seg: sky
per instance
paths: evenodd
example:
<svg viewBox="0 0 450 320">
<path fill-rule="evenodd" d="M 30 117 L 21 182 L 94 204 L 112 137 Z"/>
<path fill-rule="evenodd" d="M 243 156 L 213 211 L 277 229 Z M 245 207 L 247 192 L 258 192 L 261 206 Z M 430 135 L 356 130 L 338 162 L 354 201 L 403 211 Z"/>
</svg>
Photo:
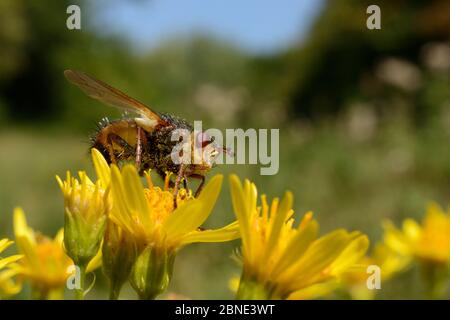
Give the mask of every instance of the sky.
<svg viewBox="0 0 450 320">
<path fill-rule="evenodd" d="M 270 53 L 287 47 L 291 42 L 300 40 L 307 34 L 308 28 L 320 11 L 324 0 L 156 0 L 103 0 L 96 3 L 97 14 L 94 26 L 101 32 L 107 34 L 111 33 L 120 34 L 131 40 L 131 43 L 139 49 L 147 49 L 156 47 L 162 42 L 175 36 L 184 36 L 197 33 L 210 34 L 220 39 L 226 40 L 251 53 Z"/>
</svg>

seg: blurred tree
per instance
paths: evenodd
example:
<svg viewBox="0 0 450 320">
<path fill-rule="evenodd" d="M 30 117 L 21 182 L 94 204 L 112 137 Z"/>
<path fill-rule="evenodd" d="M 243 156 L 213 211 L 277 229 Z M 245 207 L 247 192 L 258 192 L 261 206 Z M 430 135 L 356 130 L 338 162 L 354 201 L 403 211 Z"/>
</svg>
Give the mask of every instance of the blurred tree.
<svg viewBox="0 0 450 320">
<path fill-rule="evenodd" d="M 22 13 L 23 8 L 21 2 L 10 0 L 5 0 L 0 3 L 0 83 L 7 81 L 11 76 L 15 74 L 23 63 L 24 57 L 23 58 L 22 48 L 27 39 L 26 28 L 27 23 Z"/>
<path fill-rule="evenodd" d="M 77 128 L 93 127 L 92 120 L 104 114 L 104 110 L 93 108 L 79 108 L 80 104 L 85 103 L 85 98 L 68 85 L 63 76 L 63 70 L 69 68 L 79 69 L 98 76 L 99 78 L 124 81 L 136 79 L 136 71 L 140 69 L 137 65 L 137 59 L 123 40 L 113 37 L 99 36 L 91 26 L 89 20 L 95 11 L 91 10 L 90 3 L 81 0 L 71 1 L 67 0 L 55 1 L 2 0 L 0 6 L 0 107 L 5 109 L 0 114 L 13 121 L 30 122 L 35 125 L 43 121 L 68 120 L 70 126 Z M 68 30 L 66 26 L 67 8 L 71 3 L 81 6 L 82 20 L 82 30 Z"/>
<path fill-rule="evenodd" d="M 93 126 L 92 122 L 106 113 L 103 108 L 84 108 L 79 105 L 92 104 L 64 81 L 62 71 L 68 67 L 83 70 L 117 87 L 162 111 L 175 111 L 187 117 L 195 113 L 199 103 L 207 108 L 207 99 L 218 100 L 217 106 L 234 108 L 240 114 L 234 118 L 246 124 L 253 123 L 265 126 L 264 119 L 272 120 L 275 110 L 280 116 L 287 108 L 293 117 L 305 117 L 315 119 L 338 114 L 354 101 L 367 101 L 380 113 L 392 111 L 392 105 L 407 105 L 408 111 L 418 119 L 426 118 L 448 99 L 448 72 L 439 76 L 421 64 L 422 52 L 431 42 L 448 42 L 450 31 L 450 2 L 445 0 L 379 1 L 382 15 L 382 30 L 370 30 L 366 28 L 366 8 L 372 2 L 355 0 L 327 1 L 305 42 L 295 44 L 288 50 L 268 56 L 248 56 L 230 45 L 200 34 L 189 39 L 176 38 L 147 53 L 135 53 L 126 39 L 98 34 L 88 23 L 98 9 L 83 0 L 50 2 L 17 0 L 2 0 L 0 4 L 0 106 L 0 116 L 6 116 L 14 120 L 69 120 L 71 126 L 85 129 Z M 79 4 L 82 8 L 82 31 L 70 31 L 65 27 L 66 9 L 68 4 Z M 246 96 L 244 109 L 219 101 L 241 99 Z M 432 55 L 427 53 L 427 60 L 434 61 Z M 284 121 L 281 115 L 278 121 Z"/>
<path fill-rule="evenodd" d="M 445 0 L 381 1 L 377 2 L 381 9 L 382 30 L 367 30 L 366 25 L 366 8 L 372 1 L 345 0 L 343 1 L 327 1 L 321 14 L 313 26 L 308 39 L 287 52 L 284 62 L 278 72 L 287 75 L 281 86 L 281 96 L 286 96 L 293 114 L 316 119 L 325 115 L 335 115 L 348 105 L 353 99 L 370 99 L 374 100 L 385 99 L 389 94 L 389 90 L 375 73 L 377 65 L 385 58 L 391 56 L 403 59 L 415 65 L 419 64 L 420 53 L 423 46 L 432 41 L 448 41 L 450 37 L 450 2 Z M 413 100 L 422 93 L 413 90 L 407 93 L 408 99 Z M 420 113 L 423 106 L 414 104 L 415 111 Z"/>
<path fill-rule="evenodd" d="M 69 1 L 57 1 L 51 2 L 16 0 L 5 0 L 1 2 L 0 19 L 0 46 L 6 48 L 1 50 L 2 56 L 0 67 L 0 93 L 8 109 L 8 115 L 14 119 L 33 119 L 46 118 L 58 114 L 63 103 L 60 93 L 60 73 L 57 67 L 57 58 L 58 50 L 64 46 L 69 45 L 67 29 L 65 25 L 66 17 L 66 11 Z"/>
<path fill-rule="evenodd" d="M 140 80 L 138 86 L 142 87 L 142 93 L 147 92 L 148 101 L 161 111 L 172 112 L 188 117 L 197 115 L 198 107 L 196 100 L 199 91 L 205 86 L 213 86 L 222 90 L 232 89 L 242 83 L 245 78 L 247 58 L 242 52 L 230 45 L 210 38 L 198 33 L 190 38 L 179 39 L 175 38 L 163 44 L 157 49 L 152 51 L 143 58 L 143 65 Z"/>
</svg>

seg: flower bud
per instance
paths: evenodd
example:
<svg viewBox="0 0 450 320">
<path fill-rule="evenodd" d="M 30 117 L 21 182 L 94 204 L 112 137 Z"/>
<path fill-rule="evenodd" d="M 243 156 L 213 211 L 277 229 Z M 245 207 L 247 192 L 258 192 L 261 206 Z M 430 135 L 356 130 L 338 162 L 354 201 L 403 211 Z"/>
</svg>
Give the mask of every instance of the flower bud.
<svg viewBox="0 0 450 320">
<path fill-rule="evenodd" d="M 241 300 L 278 300 L 282 298 L 275 292 L 275 288 L 271 288 L 271 285 L 265 284 L 250 277 L 243 276 L 240 281 L 238 289 L 236 296 L 236 299 Z"/>
<path fill-rule="evenodd" d="M 138 294 L 141 299 L 147 300 L 154 299 L 160 294 L 166 290 L 170 282 L 172 275 L 173 266 L 175 258 L 175 252 L 157 247 L 147 246 L 138 257 L 134 265 L 131 273 L 130 282 L 132 286 Z"/>
<path fill-rule="evenodd" d="M 85 172 L 79 172 L 80 181 L 72 177 L 68 171 L 66 180 L 64 181 L 57 177 L 58 182 L 64 196 L 65 215 L 64 236 L 64 245 L 67 253 L 77 265 L 87 265 L 89 262 L 99 251 L 105 228 L 107 217 L 111 209 L 111 203 L 109 198 L 108 191 L 102 188 L 100 181 L 95 184 L 89 179 Z"/>
<path fill-rule="evenodd" d="M 136 259 L 137 251 L 135 243 L 130 235 L 128 234 L 113 222 L 108 220 L 105 232 L 102 249 L 103 271 L 110 281 L 110 299 L 117 299 L 124 282 L 127 281 L 134 263 Z"/>
</svg>

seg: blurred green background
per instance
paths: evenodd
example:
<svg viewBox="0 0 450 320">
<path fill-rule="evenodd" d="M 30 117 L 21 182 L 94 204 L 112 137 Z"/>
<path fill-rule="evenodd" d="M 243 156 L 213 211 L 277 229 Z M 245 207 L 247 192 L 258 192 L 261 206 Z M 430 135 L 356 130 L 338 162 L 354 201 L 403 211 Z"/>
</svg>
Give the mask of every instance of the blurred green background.
<svg viewBox="0 0 450 320">
<path fill-rule="evenodd" d="M 450 202 L 450 2 L 446 0 L 377 1 L 382 13 L 382 30 L 366 29 L 366 8 L 373 1 L 303 1 L 312 12 L 299 12 L 298 19 L 306 19 L 307 23 L 291 22 L 282 15 L 273 14 L 270 19 L 250 20 L 271 9 L 267 1 L 245 4 L 251 15 L 248 22 L 244 15 L 236 15 L 236 29 L 254 28 L 253 34 L 266 41 L 278 35 L 265 33 L 279 24 L 299 29 L 297 35 L 271 48 L 246 45 L 244 38 L 233 39 L 233 32 L 224 37 L 201 26 L 192 32 L 153 37 L 145 33 L 146 19 L 158 19 L 157 4 L 163 1 L 46 1 L 0 0 L 0 235 L 12 237 L 12 209 L 19 204 L 25 209 L 30 226 L 52 236 L 63 224 L 63 200 L 54 177 L 68 170 L 92 169 L 88 153 L 88 141 L 97 121 L 104 116 L 119 117 L 119 112 L 86 97 L 63 79 L 63 70 L 69 68 L 82 70 L 124 91 L 160 111 L 173 113 L 190 120 L 204 120 L 204 126 L 219 128 L 280 128 L 280 170 L 276 176 L 261 176 L 257 165 L 223 165 L 214 169 L 215 173 L 234 173 L 255 180 L 260 191 L 271 197 L 278 196 L 288 189 L 294 191 L 296 215 L 300 217 L 306 210 L 313 210 L 323 232 L 342 227 L 367 233 L 374 244 L 381 237 L 381 219 L 389 218 L 398 223 L 405 217 L 422 218 L 427 202 L 436 201 L 446 207 Z M 239 273 L 239 266 L 230 258 L 239 242 L 225 244 L 193 245 L 181 251 L 176 260 L 174 277 L 169 292 L 192 298 L 232 298 L 228 283 L 230 277 Z M 417 279 L 417 270 L 413 269 L 384 285 L 377 298 L 423 298 L 423 289 Z M 220 226 L 233 220 L 227 180 L 222 195 L 206 227 Z M 66 9 L 69 4 L 78 4 L 82 11 L 82 30 L 67 30 L 66 25 Z M 106 298 L 106 280 L 99 273 L 98 284 L 90 298 Z M 108 31 L 117 19 L 119 25 L 135 25 L 127 32 Z M 274 6 L 290 6 L 285 11 L 302 10 L 291 1 L 281 1 Z M 188 17 L 192 14 L 173 3 L 172 10 Z M 231 0 L 229 14 L 240 11 L 239 2 Z M 125 298 L 134 298 L 134 293 L 127 287 L 121 295 Z M 141 13 L 127 16 L 120 9 L 132 9 Z M 195 1 L 187 1 L 193 10 L 202 5 Z"/>
</svg>

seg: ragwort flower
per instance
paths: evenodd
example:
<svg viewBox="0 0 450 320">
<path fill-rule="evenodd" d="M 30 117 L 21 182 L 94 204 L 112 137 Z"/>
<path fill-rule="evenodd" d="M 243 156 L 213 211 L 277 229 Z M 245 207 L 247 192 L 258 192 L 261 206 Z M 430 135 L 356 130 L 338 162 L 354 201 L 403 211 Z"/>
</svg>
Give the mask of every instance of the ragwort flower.
<svg viewBox="0 0 450 320">
<path fill-rule="evenodd" d="M 428 292 L 430 297 L 435 298 L 439 297 L 445 289 L 445 284 L 450 272 L 450 207 L 447 213 L 437 204 L 433 203 L 428 206 L 424 219 L 421 224 L 412 219 L 404 219 L 402 229 L 396 228 L 391 221 L 386 221 L 384 225 L 385 229 L 384 242 L 387 246 L 403 257 L 411 262 L 416 261 L 421 265 L 424 277 L 428 286 Z"/>
<path fill-rule="evenodd" d="M 99 180 L 94 184 L 89 178 L 84 171 L 79 172 L 80 181 L 71 175 L 69 171 L 64 182 L 58 175 L 56 178 L 64 196 L 65 219 L 64 232 L 64 243 L 67 253 L 78 266 L 85 267 L 96 256 L 99 251 L 105 228 L 107 218 L 112 206 L 108 191 Z"/>
<path fill-rule="evenodd" d="M 114 164 L 109 167 L 99 152 L 93 149 L 94 163 L 98 175 L 106 184 L 110 182 L 113 205 L 110 218 L 122 231 L 134 240 L 138 254 L 130 275 L 130 281 L 133 287 L 142 299 L 151 299 L 155 297 L 166 289 L 170 280 L 174 261 L 177 251 L 186 245 L 197 242 L 220 242 L 232 240 L 240 237 L 237 222 L 232 223 L 222 228 L 214 230 L 204 230 L 200 228 L 209 216 L 219 195 L 223 178 L 221 175 L 214 176 L 204 188 L 199 197 L 194 198 L 191 191 L 181 188 L 174 196 L 174 190 L 169 187 L 169 175 L 167 175 L 164 188 L 154 186 L 149 173 L 147 176 L 148 187 L 144 187 L 136 169 L 133 165 L 125 165 L 121 170 Z"/>
<path fill-rule="evenodd" d="M 19 279 L 26 280 L 30 283 L 32 290 L 33 297 L 38 299 L 57 298 L 62 298 L 63 292 L 66 282 L 67 277 L 70 275 L 69 268 L 73 263 L 69 257 L 65 254 L 62 244 L 63 240 L 63 230 L 58 232 L 53 240 L 43 235 L 35 233 L 27 224 L 24 212 L 19 208 L 14 209 L 14 230 L 16 241 L 19 251 L 23 256 L 21 260 L 13 265 L 13 269 L 17 272 Z"/>
<path fill-rule="evenodd" d="M 318 224 L 312 217 L 312 213 L 307 213 L 297 227 L 293 227 L 292 210 L 293 198 L 291 193 L 287 192 L 280 203 L 277 198 L 269 205 L 266 199 L 265 195 L 261 196 L 261 205 L 257 206 L 257 190 L 255 185 L 247 180 L 242 184 L 236 175 L 230 177 L 233 206 L 239 223 L 242 241 L 242 256 L 243 270 L 236 298 L 243 299 L 294 299 L 301 295 L 301 291 L 311 289 L 316 284 L 323 283 L 335 279 L 345 272 L 363 257 L 367 249 L 369 241 L 367 237 L 359 232 L 349 232 L 339 229 L 317 239 Z"/>
<path fill-rule="evenodd" d="M 4 257 L 0 256 L 0 299 L 8 297 L 19 293 L 21 289 L 21 285 L 13 280 L 13 277 L 18 273 L 12 269 L 6 268 L 10 265 L 22 258 L 22 255 L 10 255 L 12 256 Z M 0 239 L 0 254 L 10 246 L 14 242 L 6 239 Z"/>
</svg>

